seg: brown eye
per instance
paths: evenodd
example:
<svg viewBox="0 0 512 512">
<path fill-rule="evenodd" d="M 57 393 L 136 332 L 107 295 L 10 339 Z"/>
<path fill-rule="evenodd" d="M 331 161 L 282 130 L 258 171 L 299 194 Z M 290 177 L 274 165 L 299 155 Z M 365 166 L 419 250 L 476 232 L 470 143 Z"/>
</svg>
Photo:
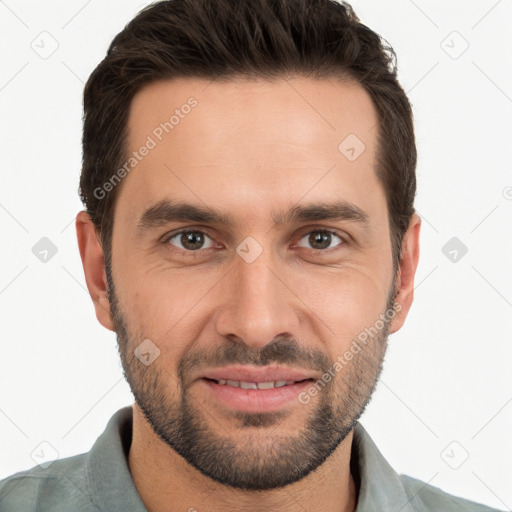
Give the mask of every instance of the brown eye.
<svg viewBox="0 0 512 512">
<path fill-rule="evenodd" d="M 321 251 L 335 247 L 335 246 L 330 245 L 338 239 L 340 243 L 336 244 L 341 246 L 342 239 L 335 233 L 331 231 L 323 230 L 317 230 L 309 233 L 300 239 L 302 240 L 307 239 L 307 243 L 311 246 L 307 247 L 308 248 Z M 299 246 L 304 247 L 303 244 L 302 246 L 299 241 Z"/>
<path fill-rule="evenodd" d="M 214 246 L 212 241 L 209 246 L 205 247 L 205 239 L 207 238 L 211 240 L 209 236 L 202 231 L 198 230 L 190 230 L 188 231 L 182 231 L 174 234 L 166 239 L 166 243 L 170 243 L 172 245 L 189 252 L 196 251 L 200 249 L 206 249 Z M 176 242 L 170 242 L 174 240 Z"/>
</svg>

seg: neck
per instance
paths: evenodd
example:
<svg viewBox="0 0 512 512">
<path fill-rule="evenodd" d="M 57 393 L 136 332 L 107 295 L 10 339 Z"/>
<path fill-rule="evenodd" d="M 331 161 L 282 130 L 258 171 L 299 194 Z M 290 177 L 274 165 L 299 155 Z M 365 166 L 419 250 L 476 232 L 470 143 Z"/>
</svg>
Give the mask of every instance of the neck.
<svg viewBox="0 0 512 512">
<path fill-rule="evenodd" d="M 357 500 L 357 490 L 350 468 L 351 446 L 354 432 L 351 432 L 324 463 L 317 469 L 301 480 L 283 488 L 266 491 L 248 491 L 235 489 L 216 482 L 202 474 L 188 463 L 156 435 L 136 404 L 133 407 L 133 434 L 128 461 L 133 480 L 139 494 L 148 512 L 176 512 L 180 511 L 199 512 L 207 510 L 211 512 L 232 512 L 242 510 L 249 512 L 257 512 L 269 510 L 276 512 L 299 512 L 317 510 L 325 512 L 355 512 Z"/>
</svg>

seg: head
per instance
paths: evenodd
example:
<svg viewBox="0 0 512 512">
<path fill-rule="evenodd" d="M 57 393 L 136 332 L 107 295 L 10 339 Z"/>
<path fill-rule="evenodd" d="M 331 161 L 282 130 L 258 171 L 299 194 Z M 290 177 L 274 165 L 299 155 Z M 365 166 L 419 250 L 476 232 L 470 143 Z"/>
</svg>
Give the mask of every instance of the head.
<svg viewBox="0 0 512 512">
<path fill-rule="evenodd" d="M 255 490 L 284 486 L 304 477 L 322 464 L 351 431 L 370 399 L 382 367 L 388 335 L 402 326 L 413 299 L 413 280 L 419 256 L 419 219 L 414 210 L 416 152 L 410 103 L 397 80 L 393 50 L 358 19 L 348 4 L 325 0 L 239 0 L 178 0 L 159 2 L 144 9 L 115 37 L 105 58 L 91 74 L 84 91 L 83 165 L 79 191 L 86 210 L 77 217 L 77 233 L 87 282 L 100 323 L 117 334 L 124 371 L 141 412 L 160 439 L 202 473 L 226 485 Z M 305 375 L 300 398 L 264 412 L 231 407 L 211 396 L 212 381 L 205 376 L 227 365 L 260 368 L 276 366 L 300 369 Z"/>
</svg>

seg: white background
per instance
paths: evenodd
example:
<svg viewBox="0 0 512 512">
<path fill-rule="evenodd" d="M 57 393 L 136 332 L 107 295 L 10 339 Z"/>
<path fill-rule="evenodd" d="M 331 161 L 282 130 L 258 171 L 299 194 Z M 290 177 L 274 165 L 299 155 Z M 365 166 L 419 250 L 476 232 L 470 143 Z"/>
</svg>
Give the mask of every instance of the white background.
<svg viewBox="0 0 512 512">
<path fill-rule="evenodd" d="M 423 219 L 415 301 L 404 328 L 391 338 L 381 382 L 361 421 L 396 471 L 407 474 L 458 495 L 502 509 L 512 508 L 512 384 L 511 367 L 512 271 L 512 176 L 510 158 L 512 135 L 511 0 L 453 1 L 363 0 L 351 2 L 361 21 L 387 39 L 398 55 L 399 77 L 413 104 L 419 153 L 417 209 Z M 1 73 L 0 78 L 0 127 L 1 153 L 0 222 L 1 236 L 0 281 L 1 348 L 0 367 L 0 478 L 36 465 L 30 455 L 43 440 L 52 445 L 60 458 L 88 451 L 116 409 L 132 403 L 131 391 L 122 376 L 114 334 L 98 324 L 86 287 L 76 240 L 74 218 L 82 206 L 77 193 L 81 159 L 81 95 L 84 82 L 104 55 L 111 40 L 146 2 L 102 0 L 32 1 L 10 0 L 0 2 Z M 31 251 L 40 238 L 47 237 L 59 248 L 57 254 L 44 264 Z M 468 248 L 468 253 L 454 263 L 441 250 L 455 236 Z M 44 36 L 47 50 L 58 43 L 56 51 L 45 60 L 31 48 Z"/>
</svg>

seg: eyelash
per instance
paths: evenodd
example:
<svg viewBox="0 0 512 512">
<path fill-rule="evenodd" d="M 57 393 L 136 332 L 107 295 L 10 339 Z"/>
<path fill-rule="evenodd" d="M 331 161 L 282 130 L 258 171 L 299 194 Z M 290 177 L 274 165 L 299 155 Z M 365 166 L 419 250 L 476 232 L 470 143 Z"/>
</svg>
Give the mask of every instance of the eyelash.
<svg viewBox="0 0 512 512">
<path fill-rule="evenodd" d="M 313 229 L 301 236 L 299 240 L 302 240 L 304 237 L 313 233 L 329 234 L 339 238 L 341 241 L 337 246 L 327 249 L 316 249 L 300 247 L 314 254 L 329 253 L 349 244 L 348 237 L 334 231 L 323 228 L 316 229 Z M 171 234 L 165 237 L 161 242 L 165 245 L 169 245 L 170 240 L 180 235 L 194 233 L 194 234 L 198 233 L 204 235 L 209 238 L 211 238 L 208 233 L 200 229 L 193 229 L 187 228 Z M 176 250 L 184 252 L 194 257 L 199 256 L 204 252 L 212 248 L 194 250 L 188 250 L 173 246 Z"/>
</svg>

